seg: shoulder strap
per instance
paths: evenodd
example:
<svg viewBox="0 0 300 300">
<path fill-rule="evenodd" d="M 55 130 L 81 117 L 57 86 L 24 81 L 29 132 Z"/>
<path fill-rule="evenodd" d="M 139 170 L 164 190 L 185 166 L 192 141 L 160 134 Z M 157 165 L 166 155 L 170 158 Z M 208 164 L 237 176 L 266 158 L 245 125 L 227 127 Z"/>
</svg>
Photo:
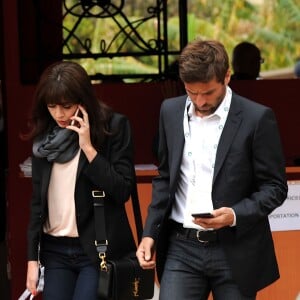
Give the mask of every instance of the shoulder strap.
<svg viewBox="0 0 300 300">
<path fill-rule="evenodd" d="M 93 190 L 92 192 L 94 211 L 95 234 L 95 245 L 99 255 L 102 253 L 106 253 L 108 241 L 107 240 L 106 231 L 105 218 L 104 207 L 105 191 Z"/>
<path fill-rule="evenodd" d="M 92 195 L 94 203 L 95 224 L 96 242 L 96 247 L 98 248 L 97 244 L 102 246 L 107 245 L 107 240 L 105 222 L 104 204 L 105 194 L 103 191 L 98 191 L 94 190 L 96 191 L 92 191 Z M 133 187 L 131 192 L 131 196 L 132 204 L 134 215 L 136 231 L 138 239 L 138 243 L 141 241 L 143 228 L 141 213 L 138 192 L 136 179 L 136 175 L 135 175 Z"/>
<path fill-rule="evenodd" d="M 134 215 L 135 220 L 135 224 L 138 241 L 139 244 L 140 242 L 142 237 L 143 227 L 141 212 L 140 208 L 140 204 L 138 194 L 137 184 L 136 175 L 135 176 L 135 180 L 131 194 L 131 197 Z"/>
</svg>

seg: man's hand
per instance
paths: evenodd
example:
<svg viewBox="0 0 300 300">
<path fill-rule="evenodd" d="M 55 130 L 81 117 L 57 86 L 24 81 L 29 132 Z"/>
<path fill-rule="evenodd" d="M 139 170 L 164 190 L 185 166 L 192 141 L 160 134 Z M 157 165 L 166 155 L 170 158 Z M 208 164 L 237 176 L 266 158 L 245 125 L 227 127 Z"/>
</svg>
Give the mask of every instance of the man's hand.
<svg viewBox="0 0 300 300">
<path fill-rule="evenodd" d="M 153 260 L 154 250 L 154 245 L 155 243 L 153 239 L 149 237 L 144 237 L 141 242 L 136 252 L 136 255 L 140 264 L 140 266 L 144 269 L 151 269 L 155 268 L 155 260 Z"/>
<path fill-rule="evenodd" d="M 206 229 L 219 229 L 225 227 L 234 225 L 235 216 L 234 213 L 233 209 L 228 207 L 224 207 L 211 211 L 214 216 L 213 218 L 195 218 L 193 222 L 196 224 L 201 226 Z"/>
</svg>

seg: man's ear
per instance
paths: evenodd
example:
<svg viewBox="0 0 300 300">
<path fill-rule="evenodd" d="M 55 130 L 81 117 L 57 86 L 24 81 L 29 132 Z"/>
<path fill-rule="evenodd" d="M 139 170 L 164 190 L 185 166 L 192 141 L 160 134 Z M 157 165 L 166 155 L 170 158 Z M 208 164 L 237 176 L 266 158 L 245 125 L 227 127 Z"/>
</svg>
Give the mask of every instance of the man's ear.
<svg viewBox="0 0 300 300">
<path fill-rule="evenodd" d="M 227 85 L 228 85 L 231 77 L 231 74 L 230 69 L 228 69 L 225 76 L 224 80 L 224 84 Z"/>
</svg>

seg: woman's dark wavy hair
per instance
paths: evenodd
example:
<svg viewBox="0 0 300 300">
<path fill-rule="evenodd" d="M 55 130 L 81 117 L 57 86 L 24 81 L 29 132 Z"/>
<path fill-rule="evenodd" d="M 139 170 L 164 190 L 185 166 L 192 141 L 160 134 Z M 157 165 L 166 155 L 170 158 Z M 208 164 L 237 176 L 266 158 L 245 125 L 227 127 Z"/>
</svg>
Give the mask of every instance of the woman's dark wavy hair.
<svg viewBox="0 0 300 300">
<path fill-rule="evenodd" d="M 36 137 L 47 133 L 50 128 L 56 125 L 47 108 L 47 104 L 61 104 L 65 103 L 80 104 L 85 108 L 88 114 L 91 136 L 91 141 L 94 147 L 99 150 L 106 136 L 110 134 L 108 126 L 109 121 L 112 115 L 112 109 L 102 102 L 96 97 L 95 91 L 88 75 L 84 68 L 75 62 L 64 61 L 52 64 L 42 73 L 35 92 L 32 110 L 31 119 L 29 123 L 31 131 L 25 137 L 25 139 L 36 138 Z"/>
<path fill-rule="evenodd" d="M 212 40 L 204 41 L 199 39 L 192 42 L 187 45 L 183 50 L 179 58 L 179 74 L 182 81 L 187 83 L 202 82 L 208 82 L 214 79 L 218 82 L 223 83 L 227 72 L 229 68 L 229 60 L 228 55 L 224 47 L 220 42 Z"/>
</svg>

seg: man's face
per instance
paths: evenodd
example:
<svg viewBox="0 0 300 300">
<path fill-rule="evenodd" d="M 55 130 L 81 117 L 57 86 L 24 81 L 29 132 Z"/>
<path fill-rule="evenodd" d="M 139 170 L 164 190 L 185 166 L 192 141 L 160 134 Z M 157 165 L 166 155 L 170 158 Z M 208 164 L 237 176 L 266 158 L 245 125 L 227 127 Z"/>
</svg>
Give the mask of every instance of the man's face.
<svg viewBox="0 0 300 300">
<path fill-rule="evenodd" d="M 186 91 L 188 95 L 193 103 L 195 107 L 195 111 L 196 115 L 202 117 L 210 115 L 214 113 L 222 101 L 226 93 L 226 87 L 229 82 L 230 78 L 230 72 L 228 71 L 225 78 L 224 83 L 217 82 L 216 79 L 214 79 L 206 83 L 200 82 L 188 83 L 184 83 Z"/>
</svg>

